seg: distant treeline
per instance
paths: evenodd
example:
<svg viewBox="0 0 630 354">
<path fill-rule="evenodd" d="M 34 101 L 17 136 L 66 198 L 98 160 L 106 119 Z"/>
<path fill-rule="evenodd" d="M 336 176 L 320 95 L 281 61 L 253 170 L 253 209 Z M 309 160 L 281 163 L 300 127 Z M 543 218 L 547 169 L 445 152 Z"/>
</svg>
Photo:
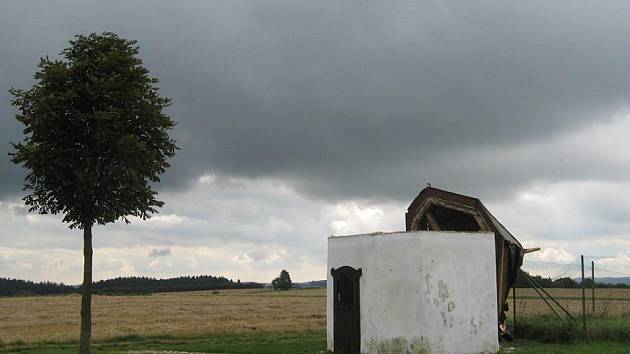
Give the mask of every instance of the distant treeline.
<svg viewBox="0 0 630 354">
<path fill-rule="evenodd" d="M 158 279 L 146 277 L 123 277 L 100 281 L 93 283 L 93 289 L 94 293 L 144 293 L 167 292 L 185 291 L 206 290 L 229 289 L 262 288 L 263 284 L 251 282 L 247 282 L 233 281 L 224 277 L 219 277 L 203 275 L 201 276 L 185 276 L 167 279 Z"/>
<path fill-rule="evenodd" d="M 29 296 L 38 295 L 61 294 L 66 294 L 75 293 L 78 291 L 76 287 L 65 285 L 61 283 L 46 282 L 36 283 L 29 281 L 14 279 L 0 278 L 0 296 Z"/>
<path fill-rule="evenodd" d="M 569 277 L 560 278 L 553 280 L 549 277 L 543 277 L 539 275 L 529 276 L 543 288 L 581 288 L 581 283 Z M 596 288 L 630 288 L 629 284 L 621 283 L 601 283 L 596 281 L 595 284 Z M 531 288 L 532 286 L 522 274 L 519 274 L 517 278 L 516 285 L 517 288 Z M 592 279 L 587 278 L 583 280 L 586 288 L 591 288 L 593 284 Z M 625 278 L 620 278 L 625 281 Z"/>
<path fill-rule="evenodd" d="M 224 277 L 204 276 L 188 276 L 166 279 L 158 279 L 146 277 L 123 277 L 100 281 L 93 283 L 93 292 L 97 294 L 142 294 L 160 292 L 169 292 L 203 290 L 258 288 L 264 287 L 260 283 L 233 281 Z M 38 283 L 15 279 L 0 278 L 0 296 L 22 296 L 45 295 L 80 293 L 80 287 L 66 285 L 62 283 L 44 282 Z"/>
<path fill-rule="evenodd" d="M 327 280 L 318 280 L 314 281 L 296 283 L 293 283 L 293 288 L 326 288 L 327 284 Z"/>
</svg>

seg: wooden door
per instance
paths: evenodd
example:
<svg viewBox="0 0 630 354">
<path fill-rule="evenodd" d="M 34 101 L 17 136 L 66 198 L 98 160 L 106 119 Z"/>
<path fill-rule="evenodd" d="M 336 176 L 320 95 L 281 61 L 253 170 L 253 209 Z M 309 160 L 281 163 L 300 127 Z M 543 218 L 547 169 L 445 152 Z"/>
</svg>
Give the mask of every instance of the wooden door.
<svg viewBox="0 0 630 354">
<path fill-rule="evenodd" d="M 362 273 L 362 269 L 355 269 L 351 267 L 346 266 L 336 269 L 332 269 L 331 273 L 333 277 L 334 311 L 334 317 L 333 321 L 334 331 L 334 353 L 356 354 L 360 354 L 360 294 L 359 279 Z"/>
</svg>

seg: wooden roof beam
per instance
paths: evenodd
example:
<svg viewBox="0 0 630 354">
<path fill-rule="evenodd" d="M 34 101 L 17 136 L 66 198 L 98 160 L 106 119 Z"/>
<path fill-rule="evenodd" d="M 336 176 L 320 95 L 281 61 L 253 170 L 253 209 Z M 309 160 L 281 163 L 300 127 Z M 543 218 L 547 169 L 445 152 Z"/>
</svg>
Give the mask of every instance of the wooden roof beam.
<svg viewBox="0 0 630 354">
<path fill-rule="evenodd" d="M 438 223 L 436 218 L 434 216 L 429 210 L 425 215 L 430 226 L 433 231 L 441 231 L 441 229 Z"/>
</svg>

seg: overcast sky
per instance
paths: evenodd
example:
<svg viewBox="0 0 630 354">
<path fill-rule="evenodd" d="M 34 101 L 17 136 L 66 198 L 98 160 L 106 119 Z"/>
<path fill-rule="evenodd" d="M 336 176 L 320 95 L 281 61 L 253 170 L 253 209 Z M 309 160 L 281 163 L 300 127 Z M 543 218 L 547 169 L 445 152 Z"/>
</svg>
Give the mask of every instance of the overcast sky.
<svg viewBox="0 0 630 354">
<path fill-rule="evenodd" d="M 20 141 L 21 133 L 7 89 L 30 87 L 39 57 L 55 58 L 75 34 L 110 31 L 138 42 L 145 65 L 160 82 L 161 93 L 174 101 L 168 112 L 178 124 L 173 133 L 181 149 L 158 189 L 166 206 L 151 220 L 95 228 L 95 279 L 131 275 L 164 277 L 195 274 L 223 275 L 244 280 L 269 281 L 283 268 L 289 270 L 294 280 L 325 279 L 326 238 L 331 234 L 402 230 L 405 209 L 425 184 L 479 197 L 525 246 L 543 246 L 543 251 L 526 256 L 532 260 L 565 263 L 583 254 L 595 256 L 624 256 L 630 267 L 630 20 L 630 4 L 626 1 L 538 1 L 516 2 L 494 1 L 225 1 L 154 1 L 0 1 L 0 143 L 0 250 L 0 276 L 79 283 L 82 275 L 81 233 L 60 223 L 61 217 L 30 215 L 21 202 L 24 171 L 8 162 L 9 141 Z"/>
</svg>

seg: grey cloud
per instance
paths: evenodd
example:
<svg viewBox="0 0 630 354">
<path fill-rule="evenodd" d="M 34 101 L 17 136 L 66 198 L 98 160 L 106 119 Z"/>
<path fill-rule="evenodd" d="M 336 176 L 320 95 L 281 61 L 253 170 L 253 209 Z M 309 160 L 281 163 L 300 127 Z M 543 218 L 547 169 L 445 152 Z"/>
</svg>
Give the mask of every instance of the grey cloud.
<svg viewBox="0 0 630 354">
<path fill-rule="evenodd" d="M 149 257 L 161 257 L 170 256 L 171 254 L 171 248 L 169 247 L 165 247 L 167 248 L 157 249 L 155 248 L 151 250 L 150 254 L 149 252 Z"/>
<path fill-rule="evenodd" d="M 484 184 L 485 173 L 474 168 L 478 163 L 496 170 L 505 158 L 487 159 L 474 155 L 474 151 L 504 150 L 519 144 L 543 142 L 610 116 L 627 108 L 630 95 L 630 23 L 626 20 L 630 7 L 627 2 L 584 2 L 578 7 L 562 1 L 510 3 L 491 1 L 470 3 L 460 2 L 315 2 L 275 1 L 260 3 L 246 1 L 174 3 L 165 2 L 137 3 L 27 3 L 3 2 L 0 6 L 0 46 L 13 49 L 2 55 L 0 77 L 3 86 L 27 87 L 39 56 L 56 54 L 75 33 L 110 31 L 138 40 L 147 67 L 161 80 L 162 92 L 175 101 L 169 112 L 179 122 L 175 134 L 182 148 L 160 189 L 186 187 L 191 179 L 207 170 L 222 175 L 252 177 L 271 176 L 286 180 L 311 197 L 334 199 L 354 197 L 408 200 L 427 180 L 458 190 L 487 196 L 529 182 L 532 175 L 511 173 Z M 3 140 L 19 139 L 19 129 L 13 121 L 6 93 L 0 93 L 0 112 L 6 112 L 0 124 Z M 18 194 L 23 171 L 7 164 L 0 172 L 2 194 Z M 457 165 L 445 166 L 444 158 L 466 159 L 465 170 L 477 184 L 473 187 Z M 539 171 L 541 179 L 565 167 L 557 166 L 556 171 Z M 606 178 L 607 170 L 597 172 L 595 178 Z"/>
<path fill-rule="evenodd" d="M 0 202 L 0 214 L 5 214 L 17 216 L 23 216 L 28 214 L 28 207 L 20 203 L 16 200 L 15 202 Z"/>
<path fill-rule="evenodd" d="M 238 266 L 268 267 L 270 276 L 257 274 L 252 280 L 265 280 L 283 267 L 292 269 L 302 263 L 325 272 L 325 238 L 335 221 L 346 222 L 353 216 L 330 215 L 337 201 L 351 200 L 383 209 L 387 219 L 373 228 L 404 229 L 404 207 L 426 183 L 480 197 L 522 242 L 565 249 L 577 255 L 589 248 L 593 253 L 628 252 L 628 244 L 618 242 L 630 232 L 625 216 L 630 209 L 625 197 L 630 181 L 627 137 L 630 133 L 630 3 L 623 1 L 547 2 L 353 1 L 227 1 L 148 2 L 0 1 L 0 190 L 1 248 L 23 252 L 1 264 L 19 277 L 30 258 L 38 279 L 54 278 L 39 249 L 53 249 L 60 257 L 74 253 L 75 261 L 65 272 L 80 276 L 81 231 L 71 231 L 54 216 L 25 217 L 25 207 L 17 207 L 24 171 L 8 162 L 8 142 L 20 140 L 21 128 L 16 122 L 7 89 L 29 87 L 39 56 L 55 56 L 76 33 L 111 31 L 138 41 L 145 64 L 161 82 L 162 93 L 174 99 L 169 112 L 178 123 L 174 133 L 181 149 L 159 187 L 166 204 L 161 215 L 181 217 L 180 222 L 116 224 L 94 229 L 95 258 L 102 257 L 103 277 L 118 274 L 130 261 L 138 274 L 220 273 Z M 206 184 L 194 182 L 201 175 L 209 172 L 217 177 Z M 522 194 L 546 188 L 532 200 L 522 199 Z M 211 255 L 194 253 L 204 247 L 216 251 Z M 166 264 L 159 270 L 149 267 L 152 262 Z M 186 264 L 188 255 L 200 264 Z M 186 256 L 177 247 L 191 248 Z"/>
</svg>

